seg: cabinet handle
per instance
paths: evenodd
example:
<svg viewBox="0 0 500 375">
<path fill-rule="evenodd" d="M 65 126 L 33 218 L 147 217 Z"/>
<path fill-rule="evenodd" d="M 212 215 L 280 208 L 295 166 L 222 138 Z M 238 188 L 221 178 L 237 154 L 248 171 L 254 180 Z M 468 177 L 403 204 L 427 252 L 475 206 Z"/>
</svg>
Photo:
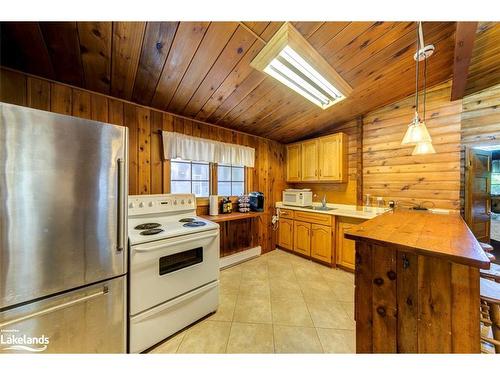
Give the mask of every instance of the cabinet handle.
<svg viewBox="0 0 500 375">
<path fill-rule="evenodd" d="M 319 171 L 319 175 L 321 178 L 321 168 Z"/>
<path fill-rule="evenodd" d="M 317 168 L 315 171 L 315 176 L 317 176 Z"/>
</svg>

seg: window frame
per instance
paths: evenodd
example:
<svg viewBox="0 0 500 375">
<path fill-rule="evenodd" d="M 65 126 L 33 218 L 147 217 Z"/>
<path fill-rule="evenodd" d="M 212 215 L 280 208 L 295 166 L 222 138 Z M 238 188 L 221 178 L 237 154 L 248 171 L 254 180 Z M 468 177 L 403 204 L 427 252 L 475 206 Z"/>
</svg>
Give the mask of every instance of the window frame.
<svg viewBox="0 0 500 375">
<path fill-rule="evenodd" d="M 211 163 L 195 161 L 176 159 L 172 159 L 174 160 L 169 160 L 169 193 L 173 192 L 172 191 L 172 182 L 190 182 L 190 194 L 194 194 L 193 191 L 193 182 L 208 182 L 208 196 L 195 196 L 198 202 L 200 200 L 206 200 L 208 203 L 208 197 L 212 194 L 211 177 L 212 179 L 211 172 Z M 172 179 L 172 163 L 190 164 L 190 179 L 186 180 Z M 208 167 L 208 180 L 193 180 L 193 173 L 192 175 L 193 168 L 193 164 L 202 165 Z"/>
<path fill-rule="evenodd" d="M 212 163 L 208 163 L 209 167 L 209 195 L 220 195 L 218 191 L 218 163 Z M 172 193 L 172 189 L 171 169 L 171 165 L 172 161 L 177 162 L 193 163 L 193 161 L 185 160 L 175 160 L 167 159 L 164 171 L 164 191 L 167 193 Z M 251 189 L 251 184 L 253 180 L 252 176 L 252 172 L 253 168 L 243 166 L 244 174 L 244 190 L 243 194 L 247 194 Z M 208 206 L 209 201 L 209 197 L 196 197 L 197 206 Z M 190 180 L 172 180 L 175 181 L 193 181 L 192 179 Z M 199 163 L 203 164 L 203 162 L 198 162 L 194 161 L 194 163 Z M 233 198 L 238 196 L 229 196 Z M 199 181 L 205 181 L 204 179 Z"/>
<path fill-rule="evenodd" d="M 237 197 L 240 195 L 234 195 L 233 193 L 232 186 L 233 182 L 238 182 L 243 184 L 243 191 L 242 195 L 248 194 L 247 189 L 247 168 L 248 167 L 229 164 L 216 164 L 216 168 L 215 169 L 217 173 L 216 174 L 215 184 L 214 184 L 216 187 L 217 195 L 220 195 L 218 188 L 219 182 L 228 182 L 230 183 L 231 193 L 228 197 Z M 229 167 L 230 169 L 230 180 L 226 181 L 219 181 L 218 170 L 219 166 L 224 167 Z M 233 168 L 241 168 L 243 172 L 243 180 L 233 180 Z"/>
<path fill-rule="evenodd" d="M 490 192 L 490 194 L 493 194 L 493 187 L 495 186 L 499 186 L 500 184 L 500 183 L 493 183 L 494 178 L 495 176 L 495 180 L 498 175 L 500 179 L 500 173 L 498 172 L 491 172 Z"/>
</svg>

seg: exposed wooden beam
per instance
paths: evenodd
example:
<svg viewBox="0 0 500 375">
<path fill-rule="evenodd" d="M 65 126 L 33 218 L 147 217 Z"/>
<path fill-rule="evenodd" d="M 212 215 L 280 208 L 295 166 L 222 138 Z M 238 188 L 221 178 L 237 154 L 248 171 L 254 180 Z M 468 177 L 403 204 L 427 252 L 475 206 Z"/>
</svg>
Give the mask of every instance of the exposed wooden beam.
<svg viewBox="0 0 500 375">
<path fill-rule="evenodd" d="M 467 82 L 468 71 L 473 49 L 476 34 L 477 22 L 457 22 L 456 26 L 455 37 L 454 62 L 453 67 L 453 82 L 452 86 L 451 101 L 461 99 L 464 95 Z"/>
</svg>

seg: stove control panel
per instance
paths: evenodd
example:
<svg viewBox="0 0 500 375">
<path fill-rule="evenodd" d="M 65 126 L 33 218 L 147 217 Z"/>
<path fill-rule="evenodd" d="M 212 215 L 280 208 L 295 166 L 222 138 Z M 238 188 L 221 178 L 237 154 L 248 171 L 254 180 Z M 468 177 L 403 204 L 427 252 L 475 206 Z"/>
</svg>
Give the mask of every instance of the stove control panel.
<svg viewBox="0 0 500 375">
<path fill-rule="evenodd" d="M 160 194 L 156 195 L 130 195 L 128 198 L 128 216 L 149 214 L 180 211 L 191 210 L 196 210 L 196 197 L 192 194 Z"/>
</svg>

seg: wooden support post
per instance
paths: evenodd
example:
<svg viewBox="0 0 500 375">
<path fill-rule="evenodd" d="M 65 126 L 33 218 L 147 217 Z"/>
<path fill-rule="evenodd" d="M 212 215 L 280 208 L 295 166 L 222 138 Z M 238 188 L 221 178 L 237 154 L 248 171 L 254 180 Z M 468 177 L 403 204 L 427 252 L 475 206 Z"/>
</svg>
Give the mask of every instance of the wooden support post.
<svg viewBox="0 0 500 375">
<path fill-rule="evenodd" d="M 363 117 L 359 116 L 356 121 L 357 121 L 357 130 L 356 159 L 356 195 L 357 193 L 356 200 L 356 204 L 360 206 L 363 205 Z"/>
</svg>

